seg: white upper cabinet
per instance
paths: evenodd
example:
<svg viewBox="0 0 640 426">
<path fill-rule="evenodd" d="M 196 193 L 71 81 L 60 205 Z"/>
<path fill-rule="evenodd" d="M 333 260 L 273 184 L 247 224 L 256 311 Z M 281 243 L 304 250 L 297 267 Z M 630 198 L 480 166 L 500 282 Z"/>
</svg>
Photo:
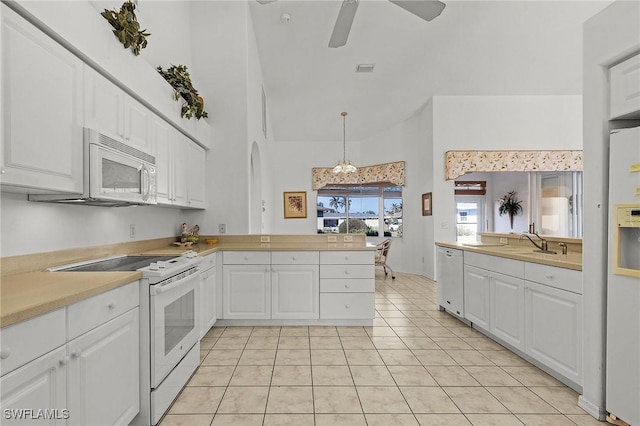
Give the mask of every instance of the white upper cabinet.
<svg viewBox="0 0 640 426">
<path fill-rule="evenodd" d="M 83 67 L 82 62 L 59 44 L 37 29 L 3 4 L 1 29 L 2 51 L 2 117 L 1 182 L 4 190 L 12 190 L 22 192 L 82 192 L 82 153 L 82 81 Z"/>
<path fill-rule="evenodd" d="M 638 54 L 615 66 L 610 69 L 610 119 L 629 118 L 640 118 L 640 54 Z"/>
<path fill-rule="evenodd" d="M 144 152 L 154 154 L 151 133 L 151 120 L 154 114 L 143 105 L 89 66 L 85 66 L 84 79 L 84 126 L 94 129 Z"/>
<path fill-rule="evenodd" d="M 193 208 L 205 208 L 205 167 L 206 153 L 204 149 L 198 145 L 192 142 L 189 142 L 188 167 L 188 207 Z"/>
<path fill-rule="evenodd" d="M 206 155 L 205 150 L 193 142 L 177 130 L 161 119 L 154 117 L 152 124 L 152 134 L 156 149 L 158 204 L 189 208 L 205 208 L 205 192 L 204 188 L 205 176 L 205 161 Z"/>
</svg>

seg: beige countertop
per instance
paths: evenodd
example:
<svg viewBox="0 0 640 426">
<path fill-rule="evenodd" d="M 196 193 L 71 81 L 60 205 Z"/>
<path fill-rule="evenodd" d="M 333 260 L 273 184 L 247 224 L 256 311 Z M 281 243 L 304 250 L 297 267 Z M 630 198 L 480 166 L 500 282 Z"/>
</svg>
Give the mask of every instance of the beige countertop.
<svg viewBox="0 0 640 426">
<path fill-rule="evenodd" d="M 130 283 L 141 278 L 142 274 L 138 272 L 56 272 L 36 271 L 12 275 L 2 277 L 0 288 L 1 295 L 0 306 L 0 327 L 4 327 L 54 310 L 74 303 L 123 285 Z"/>
<path fill-rule="evenodd" d="M 43 270 L 47 267 L 68 264 L 78 260 L 87 260 L 87 256 L 71 261 L 68 252 L 52 253 L 31 255 L 41 262 L 43 258 L 47 259 L 45 265 L 36 263 L 41 270 L 18 272 L 2 276 L 0 284 L 0 327 L 4 327 L 74 303 L 139 279 L 143 275 L 139 272 L 48 272 Z M 165 241 L 159 241 L 156 246 L 129 247 L 123 244 L 120 253 L 131 254 L 179 255 L 188 250 L 192 250 L 203 256 L 220 251 L 325 251 L 348 250 L 374 250 L 375 246 L 362 241 L 332 243 L 316 241 L 298 241 L 288 240 L 263 243 L 252 241 L 248 238 L 232 238 L 225 242 L 223 237 L 220 243 L 212 244 L 200 243 L 186 248 L 169 244 Z M 30 256 L 3 259 L 3 270 L 12 270 L 14 264 L 30 264 Z M 96 259 L 106 256 L 103 251 L 94 251 Z M 110 247 L 110 251 L 119 249 Z"/>
<path fill-rule="evenodd" d="M 569 251 L 567 255 L 557 254 L 536 253 L 534 247 L 523 245 L 502 245 L 494 243 L 473 243 L 467 244 L 459 243 L 437 242 L 436 245 L 438 246 L 456 249 L 518 260 L 535 263 L 582 271 L 582 253 Z"/>
</svg>

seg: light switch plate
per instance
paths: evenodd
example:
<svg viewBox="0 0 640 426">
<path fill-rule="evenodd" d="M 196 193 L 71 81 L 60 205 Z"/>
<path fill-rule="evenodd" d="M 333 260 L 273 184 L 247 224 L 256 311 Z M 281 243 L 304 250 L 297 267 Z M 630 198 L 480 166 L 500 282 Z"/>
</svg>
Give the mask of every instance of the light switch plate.
<svg viewBox="0 0 640 426">
<path fill-rule="evenodd" d="M 500 237 L 500 243 L 504 244 L 508 244 L 508 238 L 506 237 Z"/>
<path fill-rule="evenodd" d="M 331 242 L 335 242 L 333 243 L 337 242 L 337 236 L 328 236 L 328 240 L 326 241 Z"/>
<path fill-rule="evenodd" d="M 261 243 L 269 243 L 270 241 L 270 236 L 261 236 L 260 239 Z"/>
<path fill-rule="evenodd" d="M 346 242 L 353 242 L 353 236 L 347 235 L 346 235 L 343 237 L 343 241 Z"/>
</svg>

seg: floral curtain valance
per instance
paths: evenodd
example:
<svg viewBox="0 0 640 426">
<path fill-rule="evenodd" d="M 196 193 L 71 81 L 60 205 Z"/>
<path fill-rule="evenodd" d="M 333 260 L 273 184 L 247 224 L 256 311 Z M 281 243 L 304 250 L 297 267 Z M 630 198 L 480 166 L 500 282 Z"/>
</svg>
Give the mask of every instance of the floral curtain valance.
<svg viewBox="0 0 640 426">
<path fill-rule="evenodd" d="M 357 173 L 347 174 L 332 174 L 333 168 L 312 168 L 312 174 L 313 190 L 318 190 L 328 185 L 343 184 L 356 184 L 391 183 L 398 186 L 405 186 L 405 161 L 395 162 L 371 166 L 359 167 Z"/>
<path fill-rule="evenodd" d="M 467 173 L 474 172 L 503 172 L 522 171 L 526 172 L 539 171 L 582 171 L 583 163 L 582 156 L 583 150 L 549 150 L 545 151 L 446 151 L 445 166 L 445 180 L 455 179 Z"/>
</svg>

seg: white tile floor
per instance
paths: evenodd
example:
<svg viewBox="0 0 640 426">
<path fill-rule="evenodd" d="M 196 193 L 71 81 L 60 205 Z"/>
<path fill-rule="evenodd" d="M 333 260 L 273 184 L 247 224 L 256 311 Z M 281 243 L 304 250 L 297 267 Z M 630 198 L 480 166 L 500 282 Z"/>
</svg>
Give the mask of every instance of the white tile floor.
<svg viewBox="0 0 640 426">
<path fill-rule="evenodd" d="M 577 406 L 578 395 L 572 390 L 503 347 L 437 309 L 436 286 L 432 281 L 416 275 L 398 274 L 395 281 L 380 272 L 376 276 L 376 318 L 373 327 L 213 327 L 201 342 L 201 365 L 161 422 L 161 426 L 236 425 L 287 425 L 304 426 L 399 425 L 446 426 L 469 425 L 527 425 L 532 426 L 601 425 Z"/>
</svg>

